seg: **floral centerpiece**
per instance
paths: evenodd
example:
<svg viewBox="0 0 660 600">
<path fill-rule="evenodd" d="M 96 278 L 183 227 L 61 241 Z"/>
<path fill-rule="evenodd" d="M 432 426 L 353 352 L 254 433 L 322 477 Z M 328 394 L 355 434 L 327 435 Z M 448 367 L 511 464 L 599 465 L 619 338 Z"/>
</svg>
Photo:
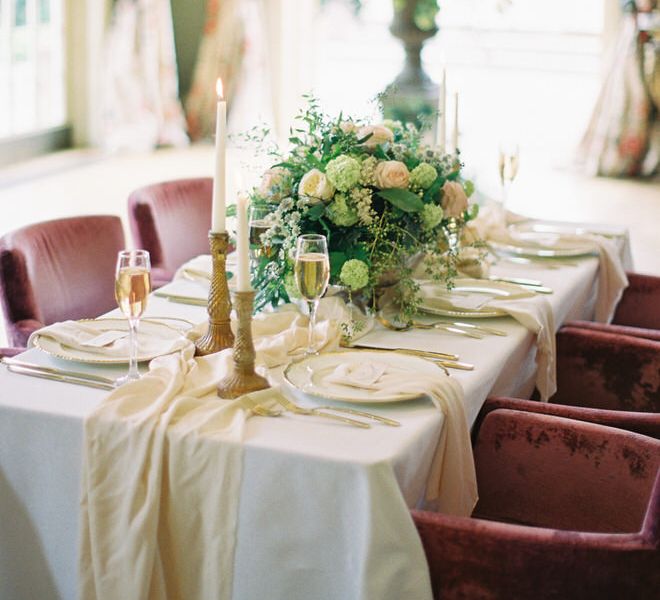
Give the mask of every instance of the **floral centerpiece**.
<svg viewBox="0 0 660 600">
<path fill-rule="evenodd" d="M 449 287 L 455 275 L 458 249 L 446 239 L 457 225 L 476 217 L 478 207 L 467 203 L 474 186 L 461 178 L 461 164 L 457 155 L 448 155 L 422 143 L 422 134 L 415 126 L 389 121 L 375 125 L 341 117 L 332 120 L 321 112 L 315 99 L 309 98 L 308 108 L 300 115 L 289 140 L 293 147 L 287 155 L 276 154 L 277 162 L 263 174 L 261 185 L 252 192 L 251 203 L 269 206 L 268 228 L 261 236 L 262 251 L 253 281 L 257 291 L 256 309 L 289 301 L 297 294 L 293 273 L 293 254 L 297 237 L 304 233 L 321 233 L 327 237 L 331 270 L 331 282 L 345 287 L 352 292 L 370 293 L 382 285 L 391 284 L 394 290 L 393 296 L 403 318 L 409 319 L 419 305 L 419 287 L 412 275 L 446 282 Z"/>
</svg>

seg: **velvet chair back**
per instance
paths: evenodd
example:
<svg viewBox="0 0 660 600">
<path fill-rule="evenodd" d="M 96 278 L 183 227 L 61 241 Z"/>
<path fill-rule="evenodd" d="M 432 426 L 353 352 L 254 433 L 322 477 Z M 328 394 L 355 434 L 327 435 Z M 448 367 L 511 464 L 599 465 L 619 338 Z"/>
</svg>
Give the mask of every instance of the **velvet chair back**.
<svg viewBox="0 0 660 600">
<path fill-rule="evenodd" d="M 25 346 L 29 335 L 38 328 L 62 320 L 95 317 L 116 307 L 114 296 L 114 273 L 118 251 L 124 248 L 125 243 L 121 220 L 115 216 L 84 216 L 49 221 L 27 226 L 5 235 L 0 241 L 0 296 L 9 342 L 15 346 Z"/>
<path fill-rule="evenodd" d="M 656 599 L 660 583 L 660 441 L 613 428 L 546 415 L 496 407 L 485 414 L 475 434 L 475 459 L 480 499 L 472 519 L 422 511 L 412 512 L 427 558 L 435 598 L 452 600 L 461 598 L 535 600 L 590 600 L 614 598 Z"/>
<path fill-rule="evenodd" d="M 635 273 L 627 273 L 629 286 L 624 292 L 615 312 L 612 323 L 618 325 L 660 330 L 660 277 Z"/>
<path fill-rule="evenodd" d="M 178 267 L 195 256 L 209 253 L 208 234 L 211 224 L 212 187 L 213 183 L 211 178 L 192 178 L 158 183 L 141 188 L 131 193 L 128 200 L 129 222 L 135 245 L 150 252 L 152 271 L 152 280 L 154 287 L 158 287 L 170 281 Z"/>
<path fill-rule="evenodd" d="M 552 403 L 582 406 L 603 409 L 655 413 L 660 412 L 660 342 L 643 337 L 625 335 L 612 331 L 569 326 L 560 329 L 557 335 L 557 392 L 551 399 Z"/>
</svg>

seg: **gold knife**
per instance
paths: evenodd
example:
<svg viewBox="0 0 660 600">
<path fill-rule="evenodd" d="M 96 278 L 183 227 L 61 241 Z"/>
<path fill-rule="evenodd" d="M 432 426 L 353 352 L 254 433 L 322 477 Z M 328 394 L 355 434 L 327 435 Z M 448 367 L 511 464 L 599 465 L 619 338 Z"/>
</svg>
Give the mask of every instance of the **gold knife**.
<svg viewBox="0 0 660 600">
<path fill-rule="evenodd" d="M 43 370 L 5 363 L 10 371 L 16 373 L 54 381 L 69 383 L 109 391 L 115 389 L 114 384 L 105 383 L 98 381 L 66 375 L 54 373 Z"/>
<path fill-rule="evenodd" d="M 114 386 L 115 382 L 110 378 L 91 373 L 71 371 L 27 362 L 11 358 L 2 358 L 1 362 L 5 364 L 9 367 L 16 367 L 25 369 L 29 369 L 33 371 L 38 371 L 53 375 L 57 375 L 71 377 L 78 379 L 84 379 L 108 385 Z"/>
<path fill-rule="evenodd" d="M 397 352 L 422 357 L 440 359 L 451 361 L 455 361 L 459 359 L 459 356 L 455 354 L 421 350 L 402 348 L 395 348 L 372 346 L 359 343 L 354 343 L 345 347 L 350 348 L 366 349 L 378 351 L 393 352 Z"/>
</svg>

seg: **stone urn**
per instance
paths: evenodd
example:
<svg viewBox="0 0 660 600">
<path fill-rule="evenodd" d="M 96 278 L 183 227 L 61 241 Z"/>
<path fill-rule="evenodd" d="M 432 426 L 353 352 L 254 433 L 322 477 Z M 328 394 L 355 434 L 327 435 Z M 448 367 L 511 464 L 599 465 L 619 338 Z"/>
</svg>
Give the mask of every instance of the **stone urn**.
<svg viewBox="0 0 660 600">
<path fill-rule="evenodd" d="M 437 3 L 432 0 L 394 0 L 394 17 L 389 31 L 402 42 L 405 52 L 404 67 L 391 84 L 387 86 L 383 99 L 383 110 L 385 118 L 399 120 L 403 122 L 412 122 L 419 126 L 426 117 L 435 122 L 434 116 L 438 106 L 439 86 L 434 83 L 422 67 L 421 54 L 424 43 L 435 35 L 438 29 L 435 23 L 435 16 L 438 10 Z"/>
</svg>

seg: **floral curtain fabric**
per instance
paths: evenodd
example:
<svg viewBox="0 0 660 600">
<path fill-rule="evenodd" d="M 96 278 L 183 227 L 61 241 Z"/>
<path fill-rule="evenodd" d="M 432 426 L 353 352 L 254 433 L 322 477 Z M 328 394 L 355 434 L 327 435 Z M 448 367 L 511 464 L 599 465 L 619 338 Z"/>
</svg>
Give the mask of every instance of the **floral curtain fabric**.
<svg viewBox="0 0 660 600">
<path fill-rule="evenodd" d="M 658 173 L 660 166 L 660 124 L 658 117 L 660 110 L 658 91 L 660 84 L 660 40 L 654 40 L 652 34 L 639 30 L 636 6 L 629 4 L 624 14 L 619 35 L 610 58 L 608 74 L 602 88 L 587 131 L 580 146 L 580 158 L 589 174 L 609 176 L 650 176 Z M 647 2 L 643 9 L 651 10 Z"/>
<path fill-rule="evenodd" d="M 182 108 L 178 99 L 178 84 L 171 11 L 169 0 L 115 0 L 112 9 L 112 18 L 105 40 L 103 110 L 103 144 L 110 150 L 128 149 L 135 150 L 145 150 L 164 145 L 183 145 L 188 142 Z"/>
</svg>

